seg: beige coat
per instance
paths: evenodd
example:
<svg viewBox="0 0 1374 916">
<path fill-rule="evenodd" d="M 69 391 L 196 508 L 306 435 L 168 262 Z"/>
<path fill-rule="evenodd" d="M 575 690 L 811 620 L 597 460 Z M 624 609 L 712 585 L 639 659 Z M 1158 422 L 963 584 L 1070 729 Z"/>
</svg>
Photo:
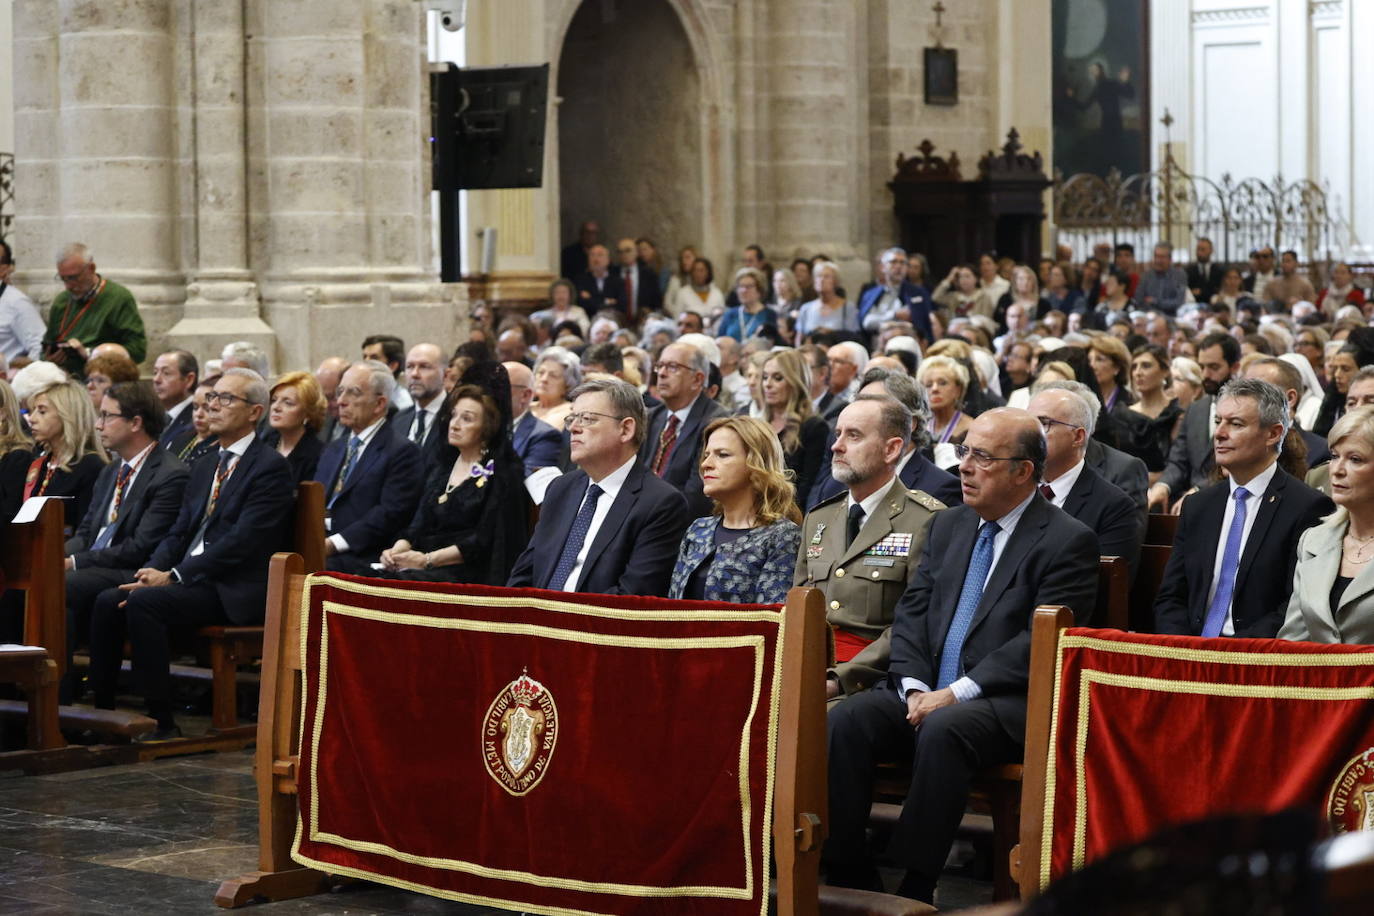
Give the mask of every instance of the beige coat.
<svg viewBox="0 0 1374 916">
<path fill-rule="evenodd" d="M 1369 562 L 1346 588 L 1337 612 L 1333 617 L 1330 606 L 1330 593 L 1341 564 L 1342 542 L 1348 528 L 1348 521 L 1337 524 L 1328 521 L 1307 530 L 1300 539 L 1292 593 L 1284 622 L 1278 634 L 1283 639 L 1323 643 L 1374 644 L 1374 561 Z"/>
</svg>

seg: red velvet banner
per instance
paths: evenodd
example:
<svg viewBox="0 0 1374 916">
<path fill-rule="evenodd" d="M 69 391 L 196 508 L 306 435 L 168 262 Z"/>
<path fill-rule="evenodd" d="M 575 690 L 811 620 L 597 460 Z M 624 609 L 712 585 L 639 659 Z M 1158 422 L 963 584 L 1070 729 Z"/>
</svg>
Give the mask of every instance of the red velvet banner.
<svg viewBox="0 0 1374 916">
<path fill-rule="evenodd" d="M 310 577 L 303 602 L 304 675 L 298 828 L 293 857 L 303 864 L 453 899 L 541 913 L 765 913 L 782 616 L 776 608 L 432 584 L 406 584 L 325 574 Z"/>
<path fill-rule="evenodd" d="M 1041 886 L 1114 850 L 1142 840 L 1163 827 L 1224 813 L 1271 812 L 1299 805 L 1321 813 L 1335 832 L 1374 826 L 1374 647 L 1336 646 L 1257 639 L 1209 639 L 1128 634 L 1113 630 L 1069 629 L 1061 639 L 1046 795 Z"/>
</svg>

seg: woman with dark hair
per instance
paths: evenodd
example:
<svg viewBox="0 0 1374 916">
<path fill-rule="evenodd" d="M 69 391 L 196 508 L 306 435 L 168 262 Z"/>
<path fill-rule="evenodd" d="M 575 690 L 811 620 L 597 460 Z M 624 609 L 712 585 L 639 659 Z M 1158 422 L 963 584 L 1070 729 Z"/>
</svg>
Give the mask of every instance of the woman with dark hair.
<svg viewBox="0 0 1374 916">
<path fill-rule="evenodd" d="M 535 323 L 546 321 L 555 329 L 566 322 L 574 322 L 579 329 L 579 336 L 585 337 L 590 325 L 590 320 L 585 310 L 576 303 L 576 290 L 574 284 L 568 279 L 560 278 L 551 283 L 548 292 L 549 306 L 530 314 L 530 320 Z"/>
<path fill-rule="evenodd" d="M 725 304 L 724 297 L 714 283 L 714 270 L 710 260 L 703 257 L 695 257 L 690 270 L 690 280 L 677 291 L 675 302 L 669 308 L 673 315 L 679 315 L 684 312 L 692 312 L 707 317 L 723 309 Z"/>
<path fill-rule="evenodd" d="M 673 273 L 670 267 L 665 265 L 655 242 L 647 237 L 640 237 L 635 240 L 638 259 L 652 270 L 659 283 L 660 294 L 665 292 Z"/>
<path fill-rule="evenodd" d="M 730 336 L 741 342 L 757 334 L 766 326 L 777 326 L 777 313 L 763 302 L 765 283 L 765 275 L 758 268 L 742 267 L 735 274 L 735 288 L 740 304 L 726 310 L 715 333 L 717 337 Z"/>
<path fill-rule="evenodd" d="M 1325 363 L 1327 390 L 1316 422 L 1312 431 L 1319 436 L 1325 436 L 1330 432 L 1335 423 L 1345 413 L 1345 403 L 1351 382 L 1356 372 L 1368 365 L 1374 364 L 1374 328 L 1358 327 L 1350 330 L 1345 342 L 1338 351 L 1328 356 Z"/>
<path fill-rule="evenodd" d="M 1080 294 L 1078 309 L 1081 313 L 1091 312 L 1098 302 L 1101 295 L 1102 262 L 1094 257 L 1090 257 L 1084 261 L 1083 265 L 1078 277 L 1077 288 Z"/>
<path fill-rule="evenodd" d="M 1137 400 L 1129 406 L 1131 410 L 1140 415 L 1139 453 L 1151 476 L 1151 483 L 1163 471 L 1172 441 L 1176 434 L 1184 412 L 1177 399 L 1171 398 L 1168 393 L 1171 384 L 1169 359 L 1162 348 L 1152 344 L 1146 344 L 1137 348 L 1132 355 L 1131 368 L 1131 385 Z"/>
<path fill-rule="evenodd" d="M 668 597 L 750 604 L 782 604 L 793 583 L 800 538 L 800 513 L 779 440 L 767 423 L 748 417 L 731 417 L 714 420 L 705 431 L 700 467 L 703 492 L 714 504 L 713 514 L 694 521 L 683 538 Z"/>
<path fill-rule="evenodd" d="M 528 539 L 529 501 L 524 485 L 523 465 L 511 446 L 509 381 L 504 368 L 495 362 L 475 365 L 450 395 L 451 418 L 448 424 L 448 453 L 453 461 L 440 461 L 431 472 L 415 518 L 393 546 L 381 552 L 379 576 L 387 578 L 503 585 Z M 487 384 L 472 384 L 473 379 L 482 379 Z"/>
<path fill-rule="evenodd" d="M 195 434 L 188 439 L 177 453 L 177 457 L 190 468 L 207 455 L 218 452 L 218 439 L 210 433 L 208 425 L 209 416 L 207 396 L 214 388 L 221 376 L 215 375 L 198 381 L 194 393 L 192 407 L 192 427 Z"/>
</svg>

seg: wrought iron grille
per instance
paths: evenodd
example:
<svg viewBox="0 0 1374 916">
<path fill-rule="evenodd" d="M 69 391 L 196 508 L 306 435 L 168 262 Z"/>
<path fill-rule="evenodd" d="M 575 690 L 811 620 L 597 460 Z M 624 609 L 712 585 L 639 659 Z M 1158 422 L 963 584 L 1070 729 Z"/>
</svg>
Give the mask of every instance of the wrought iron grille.
<svg viewBox="0 0 1374 916">
<path fill-rule="evenodd" d="M 0 238 L 10 238 L 14 217 L 14 154 L 0 152 Z"/>
</svg>

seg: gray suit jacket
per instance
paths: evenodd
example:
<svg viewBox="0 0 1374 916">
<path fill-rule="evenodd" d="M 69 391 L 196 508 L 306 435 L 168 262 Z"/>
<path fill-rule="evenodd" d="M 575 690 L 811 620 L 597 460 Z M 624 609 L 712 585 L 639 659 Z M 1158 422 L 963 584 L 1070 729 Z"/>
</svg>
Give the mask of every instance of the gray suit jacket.
<svg viewBox="0 0 1374 916">
<path fill-rule="evenodd" d="M 1322 643 L 1374 644 L 1374 564 L 1366 565 L 1346 588 L 1336 615 L 1331 612 L 1330 593 L 1340 567 L 1342 550 L 1341 542 L 1348 529 L 1348 521 L 1337 524 L 1325 522 L 1305 531 L 1299 542 L 1292 591 L 1284 621 L 1277 638 Z"/>
<path fill-rule="evenodd" d="M 1209 475 L 1214 463 L 1213 452 L 1213 431 L 1211 421 L 1212 395 L 1204 395 L 1189 406 L 1184 418 L 1182 429 L 1170 448 L 1165 470 L 1158 481 L 1169 486 L 1171 501 L 1176 501 L 1191 487 L 1203 488 L 1211 482 Z"/>
</svg>

